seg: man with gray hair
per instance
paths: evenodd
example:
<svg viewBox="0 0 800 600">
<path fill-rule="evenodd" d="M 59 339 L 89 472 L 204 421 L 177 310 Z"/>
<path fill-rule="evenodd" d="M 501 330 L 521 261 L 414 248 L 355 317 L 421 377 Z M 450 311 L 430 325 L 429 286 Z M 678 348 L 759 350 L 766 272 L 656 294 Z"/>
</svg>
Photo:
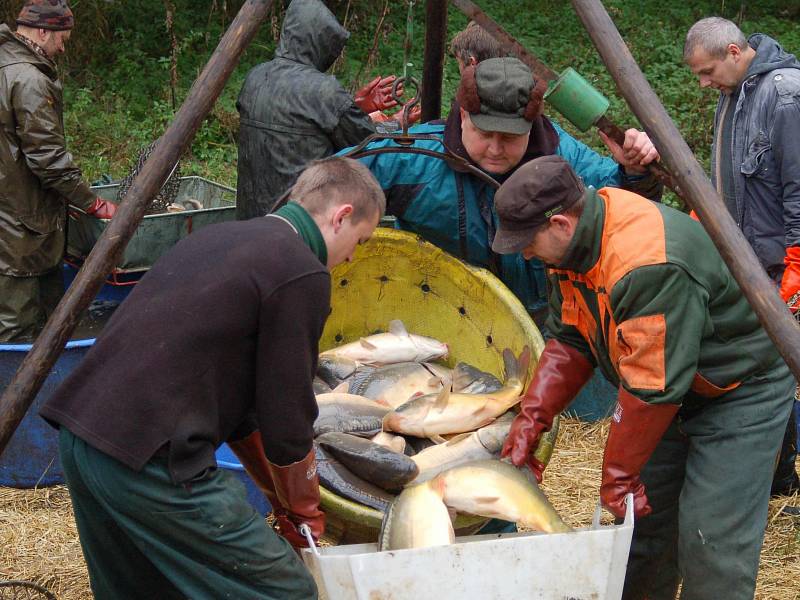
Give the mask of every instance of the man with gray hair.
<svg viewBox="0 0 800 600">
<path fill-rule="evenodd" d="M 286 205 L 267 217 L 208 226 L 184 239 L 157 261 L 114 315 L 92 349 L 42 409 L 42 415 L 60 430 L 60 454 L 95 598 L 227 598 L 312 600 L 318 596 L 314 582 L 293 549 L 307 544 L 297 527 L 306 524 L 316 539 L 325 530 L 313 446 L 313 426 L 318 410 L 312 384 L 317 363 L 319 339 L 330 310 L 330 268 L 350 259 L 357 245 L 370 237 L 384 211 L 385 197 L 371 173 L 357 161 L 337 157 L 315 162 L 301 174 Z M 271 503 L 279 538 L 255 512 L 233 474 L 216 468 L 215 450 L 226 441 Z"/>
<path fill-rule="evenodd" d="M 753 248 L 762 265 L 780 290 L 782 297 L 796 313 L 800 307 L 800 161 L 800 63 L 795 56 L 784 51 L 777 41 L 764 34 L 757 33 L 747 38 L 733 22 L 719 17 L 709 17 L 696 22 L 688 32 L 684 48 L 684 60 L 699 80 L 701 87 L 711 87 L 720 91 L 714 126 L 711 162 L 712 181 L 730 213 Z M 788 423 L 772 486 L 773 495 L 789 495 L 800 489 L 795 463 L 797 455 L 797 428 L 793 410 Z"/>
</svg>

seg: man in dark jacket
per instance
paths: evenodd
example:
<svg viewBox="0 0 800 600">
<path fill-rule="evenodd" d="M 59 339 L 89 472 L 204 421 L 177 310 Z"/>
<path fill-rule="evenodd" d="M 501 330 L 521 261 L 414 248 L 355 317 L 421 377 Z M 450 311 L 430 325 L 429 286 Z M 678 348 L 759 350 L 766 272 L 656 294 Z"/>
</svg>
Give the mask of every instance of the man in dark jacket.
<svg viewBox="0 0 800 600">
<path fill-rule="evenodd" d="M 0 25 L 0 342 L 29 341 L 42 327 L 63 294 L 61 263 L 65 242 L 66 202 L 71 203 L 99 218 L 112 218 L 115 206 L 94 196 L 66 149 L 62 112 L 62 91 L 53 59 L 64 51 L 74 23 L 73 14 L 64 0 L 27 0 L 17 19 L 18 30 L 12 31 L 5 25 Z"/>
<path fill-rule="evenodd" d="M 714 126 L 711 165 L 712 180 L 730 213 L 745 235 L 766 271 L 779 287 L 781 295 L 796 311 L 800 310 L 800 167 L 800 61 L 782 49 L 775 40 L 763 34 L 754 34 L 748 40 L 735 24 L 723 18 L 711 17 L 697 22 L 688 32 L 684 49 L 684 59 L 703 87 L 711 87 L 720 91 Z M 773 494 L 791 494 L 800 489 L 795 463 L 797 455 L 797 427 L 792 410 L 772 487 Z"/>
<path fill-rule="evenodd" d="M 267 214 L 281 195 L 292 185 L 299 174 L 310 161 L 332 155 L 338 150 L 358 143 L 375 131 L 369 114 L 374 112 L 377 121 L 381 111 L 397 104 L 390 96 L 395 77 L 377 78 L 356 93 L 355 98 L 346 91 L 334 76 L 325 74 L 343 50 L 349 35 L 326 6 L 319 0 L 293 0 L 286 11 L 279 43 L 273 60 L 257 66 L 248 73 L 237 102 L 240 118 L 237 195 L 237 218 L 241 220 Z"/>
<path fill-rule="evenodd" d="M 60 428 L 60 454 L 94 594 L 97 599 L 156 598 L 232 598 L 302 600 L 316 598 L 316 587 L 292 547 L 306 545 L 297 527 L 305 523 L 317 539 L 324 529 L 313 448 L 313 424 L 318 411 L 312 384 L 318 356 L 318 342 L 330 309 L 330 277 L 328 269 L 350 258 L 356 246 L 370 237 L 386 207 L 383 193 L 367 169 L 356 161 L 335 157 L 313 163 L 298 179 L 288 204 L 268 217 L 209 226 L 181 241 L 153 266 L 118 310 L 86 357 L 44 406 L 40 414 Z M 277 536 L 247 502 L 244 490 L 231 473 L 216 469 L 215 450 L 226 441 L 271 500 L 281 537 Z"/>
<path fill-rule="evenodd" d="M 792 376 L 705 231 L 687 215 L 621 189 L 587 189 L 561 157 L 545 156 L 523 165 L 502 185 L 495 198 L 500 225 L 492 247 L 498 252 L 522 252 L 527 259 L 536 257 L 548 265 L 551 338 L 546 344 L 502 451 L 518 466 L 528 464 L 541 480 L 543 466 L 530 456 L 543 432 L 551 429 L 554 417 L 566 408 L 597 366 L 618 391 L 603 459 L 600 494 L 603 505 L 618 518 L 626 514 L 626 498 L 631 494 L 636 523 L 625 582 L 624 599 L 674 599 L 682 578 L 682 598 L 702 599 L 751 600 L 755 589 L 760 550 L 767 519 L 772 460 L 777 452 L 791 405 Z"/>
</svg>

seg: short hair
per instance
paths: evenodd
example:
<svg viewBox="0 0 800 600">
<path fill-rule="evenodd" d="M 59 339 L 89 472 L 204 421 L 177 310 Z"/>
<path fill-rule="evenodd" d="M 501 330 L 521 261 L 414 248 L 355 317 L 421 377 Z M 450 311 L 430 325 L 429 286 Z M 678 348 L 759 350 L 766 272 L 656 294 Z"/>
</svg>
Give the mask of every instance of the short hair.
<svg viewBox="0 0 800 600">
<path fill-rule="evenodd" d="M 465 65 L 469 64 L 469 58 L 474 57 L 477 63 L 492 58 L 498 58 L 505 57 L 506 53 L 500 44 L 484 29 L 475 22 L 471 20 L 466 28 L 455 35 L 451 42 L 450 47 L 451 53 Z"/>
<path fill-rule="evenodd" d="M 343 157 L 333 156 L 311 162 L 300 175 L 290 192 L 291 199 L 301 205 L 313 216 L 321 216 L 333 203 L 346 202 L 353 205 L 352 222 L 358 223 L 378 212 L 379 218 L 384 215 L 386 204 L 385 196 L 378 182 L 366 166 L 359 161 Z"/>
<path fill-rule="evenodd" d="M 689 30 L 686 37 L 683 54 L 684 61 L 689 60 L 699 46 L 712 58 L 721 59 L 725 57 L 729 45 L 734 44 L 742 50 L 747 46 L 747 39 L 743 33 L 736 24 L 729 20 L 721 17 L 709 17 L 696 22 Z"/>
</svg>

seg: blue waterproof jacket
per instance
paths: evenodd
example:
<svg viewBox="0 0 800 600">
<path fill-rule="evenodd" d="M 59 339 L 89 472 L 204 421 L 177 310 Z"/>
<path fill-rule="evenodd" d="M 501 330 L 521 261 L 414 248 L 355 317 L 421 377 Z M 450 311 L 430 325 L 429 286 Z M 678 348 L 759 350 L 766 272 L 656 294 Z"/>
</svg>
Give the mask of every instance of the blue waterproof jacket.
<svg viewBox="0 0 800 600">
<path fill-rule="evenodd" d="M 495 188 L 472 173 L 457 171 L 441 158 L 409 153 L 386 153 L 361 158 L 379 182 L 387 197 L 387 213 L 396 217 L 399 228 L 417 233 L 430 242 L 471 264 L 492 270 L 518 297 L 530 313 L 546 307 L 546 278 L 543 264 L 537 260 L 526 261 L 521 254 L 498 255 L 490 251 L 497 225 L 497 218 L 493 203 Z M 650 177 L 627 177 L 615 160 L 601 156 L 554 124 L 547 123 L 557 133 L 557 146 L 553 150 L 568 161 L 587 186 L 598 188 L 609 186 L 624 187 L 651 196 L 643 190 L 643 183 L 657 189 Z M 433 122 L 411 128 L 410 133 L 434 135 L 443 140 L 445 135 L 445 125 Z M 443 141 L 419 140 L 413 146 L 443 153 L 447 150 Z M 368 149 L 398 145 L 389 139 L 369 144 Z M 451 126 L 453 113 L 446 126 Z"/>
</svg>

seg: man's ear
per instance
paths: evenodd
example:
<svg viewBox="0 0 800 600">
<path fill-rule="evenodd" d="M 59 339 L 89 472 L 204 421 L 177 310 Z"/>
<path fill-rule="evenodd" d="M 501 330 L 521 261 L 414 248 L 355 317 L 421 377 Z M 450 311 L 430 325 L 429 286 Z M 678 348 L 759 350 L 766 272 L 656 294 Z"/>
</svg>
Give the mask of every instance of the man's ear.
<svg viewBox="0 0 800 600">
<path fill-rule="evenodd" d="M 742 52 L 738 45 L 732 43 L 727 46 L 726 50 L 737 62 L 741 58 Z"/>
<path fill-rule="evenodd" d="M 352 204 L 343 204 L 338 207 L 335 211 L 333 215 L 332 223 L 335 233 L 338 233 L 344 223 L 345 219 L 350 218 L 353 212 L 353 208 Z"/>
<path fill-rule="evenodd" d="M 470 55 L 466 66 L 473 66 L 478 64 L 478 62 L 474 55 Z"/>
</svg>

